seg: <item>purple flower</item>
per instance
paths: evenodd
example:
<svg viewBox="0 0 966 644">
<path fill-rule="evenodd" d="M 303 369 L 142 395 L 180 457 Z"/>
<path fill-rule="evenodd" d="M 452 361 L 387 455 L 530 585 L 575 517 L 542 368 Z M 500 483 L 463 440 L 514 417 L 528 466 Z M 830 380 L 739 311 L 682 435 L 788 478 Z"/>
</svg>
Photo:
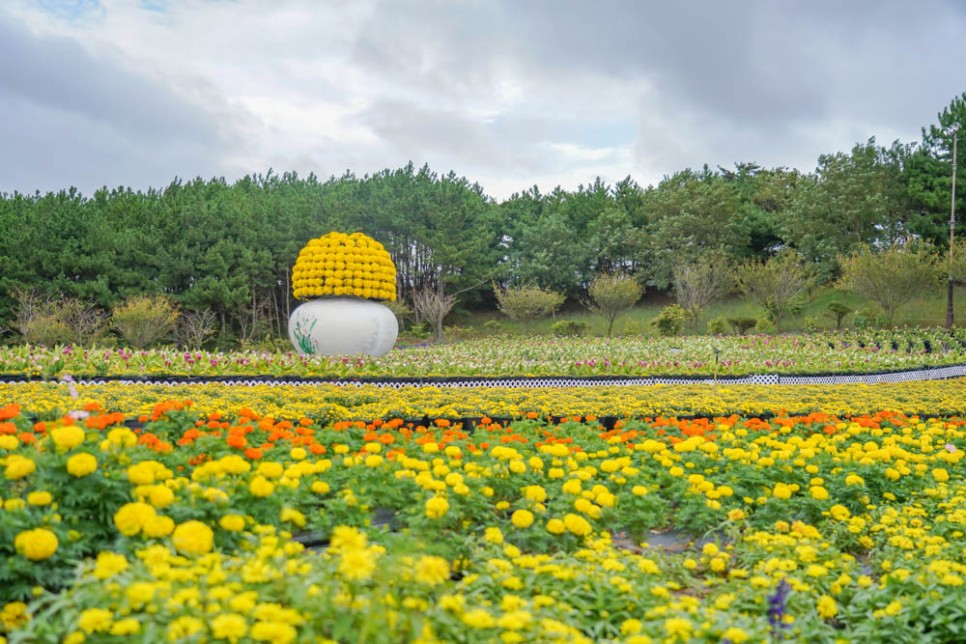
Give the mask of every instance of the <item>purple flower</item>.
<svg viewBox="0 0 966 644">
<path fill-rule="evenodd" d="M 787 599 L 790 592 L 791 588 L 784 578 L 782 579 L 776 588 L 774 593 L 768 597 L 768 608 L 767 615 L 773 638 L 779 641 L 783 638 L 782 630 L 788 627 L 784 620 Z"/>
</svg>

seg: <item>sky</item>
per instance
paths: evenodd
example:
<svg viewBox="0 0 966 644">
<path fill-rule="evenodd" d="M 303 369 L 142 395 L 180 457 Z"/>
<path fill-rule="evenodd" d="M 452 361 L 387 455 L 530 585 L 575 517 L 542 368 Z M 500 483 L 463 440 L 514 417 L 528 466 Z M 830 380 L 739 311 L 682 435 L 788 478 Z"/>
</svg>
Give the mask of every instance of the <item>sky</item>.
<svg viewBox="0 0 966 644">
<path fill-rule="evenodd" d="M 813 171 L 821 154 L 844 152 L 874 136 L 880 144 L 916 141 L 952 99 L 966 91 L 966 4 L 955 0 L 732 0 L 2 0 L 0 16 L 0 193 L 56 191 L 74 186 L 87 195 L 101 187 L 162 188 L 175 180 L 289 172 L 326 178 L 350 171 L 359 176 L 412 163 L 467 177 L 497 201 L 532 187 L 573 189 L 598 177 L 611 184 L 629 176 L 644 187 L 687 167 L 731 167 L 741 161 Z"/>
</svg>

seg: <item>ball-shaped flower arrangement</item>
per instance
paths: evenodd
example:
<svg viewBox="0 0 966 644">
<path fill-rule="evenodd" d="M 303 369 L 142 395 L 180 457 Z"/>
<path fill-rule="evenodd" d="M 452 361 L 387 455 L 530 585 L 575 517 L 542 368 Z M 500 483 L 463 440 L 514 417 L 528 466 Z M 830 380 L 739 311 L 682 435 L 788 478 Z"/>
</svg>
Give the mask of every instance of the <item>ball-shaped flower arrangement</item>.
<svg viewBox="0 0 966 644">
<path fill-rule="evenodd" d="M 299 353 L 311 355 L 382 355 L 391 349 L 399 332 L 395 314 L 379 301 L 396 301 L 396 271 L 390 255 L 380 243 L 362 233 L 348 234 L 333 232 L 309 242 L 301 251 L 294 265 L 292 277 L 293 295 L 297 300 L 309 300 L 293 310 L 289 322 L 289 336 Z"/>
</svg>

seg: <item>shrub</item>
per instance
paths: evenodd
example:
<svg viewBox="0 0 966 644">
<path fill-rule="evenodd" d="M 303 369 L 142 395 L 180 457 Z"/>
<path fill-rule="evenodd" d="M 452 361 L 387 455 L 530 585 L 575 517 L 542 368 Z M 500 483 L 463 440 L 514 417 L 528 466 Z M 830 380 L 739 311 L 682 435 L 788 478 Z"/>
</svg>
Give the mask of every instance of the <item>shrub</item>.
<svg viewBox="0 0 966 644">
<path fill-rule="evenodd" d="M 692 319 L 692 315 L 682 307 L 675 304 L 663 308 L 658 316 L 652 323 L 658 330 L 661 335 L 666 336 L 674 336 L 679 334 L 686 323 Z"/>
<path fill-rule="evenodd" d="M 607 336 L 611 335 L 615 320 L 623 313 L 632 307 L 643 296 L 643 289 L 633 277 L 621 274 L 599 274 L 589 286 L 589 294 L 591 299 L 590 310 L 602 314 L 608 321 Z"/>
<path fill-rule="evenodd" d="M 136 296 L 128 299 L 114 309 L 111 318 L 112 326 L 130 346 L 136 349 L 145 349 L 165 338 L 173 331 L 179 315 L 176 305 L 166 296 Z"/>
<path fill-rule="evenodd" d="M 512 287 L 502 290 L 496 287 L 494 289 L 500 310 L 511 319 L 518 320 L 529 320 L 547 316 L 556 312 L 566 299 L 564 295 L 532 285 L 523 285 L 525 286 Z"/>
<path fill-rule="evenodd" d="M 678 305 L 689 314 L 689 322 L 692 328 L 696 328 L 699 314 L 711 303 L 726 294 L 734 285 L 733 269 L 730 261 L 722 252 L 712 251 L 689 262 L 683 262 L 674 266 L 673 271 L 674 295 Z"/>
<path fill-rule="evenodd" d="M 758 324 L 757 318 L 738 317 L 740 318 L 727 318 L 727 321 L 735 335 L 745 335 L 750 330 L 756 327 Z"/>
<path fill-rule="evenodd" d="M 14 328 L 27 343 L 48 346 L 70 343 L 88 345 L 102 338 L 106 332 L 105 315 L 93 305 L 72 297 L 59 299 L 38 293 L 35 289 L 14 291 L 14 296 L 17 302 Z"/>
<path fill-rule="evenodd" d="M 731 326 L 727 318 L 720 316 L 714 318 L 707 323 L 707 332 L 714 334 L 725 334 L 731 330 Z"/>
<path fill-rule="evenodd" d="M 200 349 L 209 338 L 215 334 L 217 323 L 217 315 L 209 309 L 201 311 L 191 311 L 180 317 L 175 330 L 176 338 L 180 347 L 195 350 Z"/>
<path fill-rule="evenodd" d="M 586 322 L 570 320 L 562 320 L 555 323 L 551 326 L 551 331 L 554 335 L 564 337 L 577 337 L 585 335 L 589 332 L 590 326 Z"/>
<path fill-rule="evenodd" d="M 777 327 L 785 317 L 801 312 L 807 292 L 815 282 L 815 270 L 794 250 L 786 249 L 764 262 L 751 260 L 738 267 L 736 277 L 737 285 L 741 293 L 764 308 Z"/>
<path fill-rule="evenodd" d="M 847 316 L 854 312 L 851 308 L 842 303 L 833 301 L 828 304 L 826 308 L 826 315 L 835 320 L 836 325 L 836 329 L 841 329 L 842 323 Z"/>
<path fill-rule="evenodd" d="M 891 325 L 897 311 L 912 302 L 924 292 L 938 285 L 941 272 L 935 254 L 930 247 L 920 245 L 904 246 L 896 245 L 881 251 L 863 250 L 841 259 L 842 275 L 838 283 L 839 287 L 872 300 L 880 307 L 884 316 L 885 325 Z"/>
</svg>

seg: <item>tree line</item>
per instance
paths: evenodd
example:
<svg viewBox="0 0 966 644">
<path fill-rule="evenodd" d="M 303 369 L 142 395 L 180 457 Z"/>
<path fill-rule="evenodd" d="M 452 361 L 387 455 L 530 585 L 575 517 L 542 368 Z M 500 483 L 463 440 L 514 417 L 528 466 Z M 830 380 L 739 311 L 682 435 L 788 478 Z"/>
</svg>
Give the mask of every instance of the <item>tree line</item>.
<svg viewBox="0 0 966 644">
<path fill-rule="evenodd" d="M 283 335 L 292 300 L 289 274 L 299 251 L 309 240 L 333 230 L 362 231 L 383 242 L 397 264 L 399 297 L 409 301 L 417 292 L 459 293 L 462 306 L 495 307 L 494 288 L 531 284 L 577 299 L 585 298 L 595 276 L 606 273 L 628 274 L 653 291 L 672 289 L 676 268 L 713 253 L 735 262 L 763 261 L 785 249 L 794 249 L 825 281 L 838 277 L 841 258 L 857 249 L 884 249 L 912 239 L 943 249 L 948 245 L 951 181 L 952 125 L 966 122 L 966 92 L 948 105 L 917 142 L 882 146 L 873 137 L 847 151 L 821 155 L 813 173 L 741 162 L 730 168 L 683 169 L 646 188 L 629 177 L 610 185 L 599 179 L 573 190 L 531 188 L 498 202 L 468 178 L 411 165 L 359 177 L 351 173 L 325 180 L 292 172 L 249 175 L 231 184 L 222 178 L 173 181 L 164 188 L 137 191 L 121 187 L 85 195 L 72 188 L 47 194 L 0 194 L 0 324 L 9 324 L 14 315 L 16 294 L 26 291 L 74 298 L 106 309 L 137 294 L 165 294 L 187 311 L 211 311 L 223 333 L 250 339 L 269 334 Z M 966 189 L 966 154 L 959 154 L 958 181 Z M 965 189 L 955 203 L 962 213 Z"/>
</svg>

